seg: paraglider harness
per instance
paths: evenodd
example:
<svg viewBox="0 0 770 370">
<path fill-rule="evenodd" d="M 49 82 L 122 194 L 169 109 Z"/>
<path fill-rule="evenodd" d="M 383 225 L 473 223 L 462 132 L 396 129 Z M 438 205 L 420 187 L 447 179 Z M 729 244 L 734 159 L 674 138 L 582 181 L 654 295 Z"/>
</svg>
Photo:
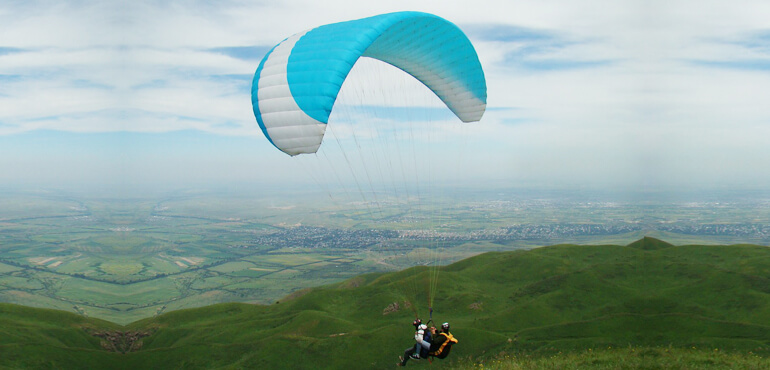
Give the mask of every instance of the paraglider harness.
<svg viewBox="0 0 770 370">
<path fill-rule="evenodd" d="M 439 347 L 435 350 L 429 353 L 429 357 L 436 357 L 442 359 L 447 357 L 451 349 L 452 345 L 458 343 L 458 340 L 450 333 L 441 332 L 437 336 L 444 336 L 445 339 Z"/>
</svg>

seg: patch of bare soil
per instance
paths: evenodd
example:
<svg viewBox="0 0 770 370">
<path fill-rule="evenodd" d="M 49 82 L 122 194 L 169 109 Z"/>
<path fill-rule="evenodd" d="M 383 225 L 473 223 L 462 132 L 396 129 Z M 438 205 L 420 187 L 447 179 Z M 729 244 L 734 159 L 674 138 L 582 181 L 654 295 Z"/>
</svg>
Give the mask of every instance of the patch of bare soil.
<svg viewBox="0 0 770 370">
<path fill-rule="evenodd" d="M 101 345 L 103 349 L 113 352 L 126 353 L 140 350 L 143 344 L 141 339 L 150 335 L 151 333 L 147 331 L 142 331 L 134 330 L 122 332 L 121 331 L 95 330 L 90 332 L 91 335 L 102 338 Z"/>
</svg>

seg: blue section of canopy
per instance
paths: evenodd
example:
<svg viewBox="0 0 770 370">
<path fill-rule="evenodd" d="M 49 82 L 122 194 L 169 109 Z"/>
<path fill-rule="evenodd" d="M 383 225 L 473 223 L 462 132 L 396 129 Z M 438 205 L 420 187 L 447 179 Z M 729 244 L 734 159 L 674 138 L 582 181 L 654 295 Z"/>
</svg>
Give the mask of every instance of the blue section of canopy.
<svg viewBox="0 0 770 370">
<path fill-rule="evenodd" d="M 338 93 L 349 72 L 359 57 L 366 56 L 384 61 L 412 75 L 437 94 L 456 115 L 461 116 L 461 112 L 456 111 L 454 99 L 459 92 L 440 88 L 449 81 L 459 85 L 482 103 L 486 103 L 486 84 L 483 72 L 476 53 L 471 43 L 459 28 L 444 19 L 430 14 L 417 12 L 398 12 L 357 20 L 326 25 L 313 29 L 298 40 L 289 57 L 287 68 L 287 78 L 292 95 L 300 108 L 309 116 L 323 123 L 327 123 Z"/>
</svg>

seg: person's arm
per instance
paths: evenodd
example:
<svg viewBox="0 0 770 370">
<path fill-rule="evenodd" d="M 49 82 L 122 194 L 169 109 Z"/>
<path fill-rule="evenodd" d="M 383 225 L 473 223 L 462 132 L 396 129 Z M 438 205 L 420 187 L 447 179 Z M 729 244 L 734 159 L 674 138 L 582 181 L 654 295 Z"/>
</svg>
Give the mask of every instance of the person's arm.
<svg viewBox="0 0 770 370">
<path fill-rule="evenodd" d="M 424 331 L 422 330 L 417 330 L 415 334 L 415 338 L 416 342 L 421 343 L 422 343 L 424 334 Z"/>
</svg>

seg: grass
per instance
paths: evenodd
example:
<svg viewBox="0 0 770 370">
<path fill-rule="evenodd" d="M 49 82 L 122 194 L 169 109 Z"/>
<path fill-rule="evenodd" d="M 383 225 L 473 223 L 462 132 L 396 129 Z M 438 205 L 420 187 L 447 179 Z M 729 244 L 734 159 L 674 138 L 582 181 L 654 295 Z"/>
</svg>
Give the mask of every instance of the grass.
<svg viewBox="0 0 770 370">
<path fill-rule="evenodd" d="M 721 350 L 717 348 L 685 348 L 663 347 L 631 347 L 617 348 L 608 347 L 597 349 L 590 348 L 585 350 L 570 352 L 557 352 L 549 354 L 537 355 L 500 353 L 492 357 L 479 360 L 469 358 L 463 359 L 453 365 L 452 369 L 480 369 L 503 370 L 548 369 L 571 370 L 585 369 L 592 370 L 639 369 L 668 369 L 691 370 L 713 369 L 752 370 L 764 369 L 769 366 L 768 359 L 751 352 L 733 352 Z"/>
<path fill-rule="evenodd" d="M 111 330 L 120 329 L 119 325 L 99 320 L 86 318 L 66 312 L 47 309 L 36 309 L 8 304 L 0 304 L 0 316 L 2 323 L 0 327 L 0 368 L 107 368 L 117 360 L 115 354 L 107 352 L 101 349 L 100 339 L 90 334 L 86 329 L 99 328 Z"/>
</svg>

